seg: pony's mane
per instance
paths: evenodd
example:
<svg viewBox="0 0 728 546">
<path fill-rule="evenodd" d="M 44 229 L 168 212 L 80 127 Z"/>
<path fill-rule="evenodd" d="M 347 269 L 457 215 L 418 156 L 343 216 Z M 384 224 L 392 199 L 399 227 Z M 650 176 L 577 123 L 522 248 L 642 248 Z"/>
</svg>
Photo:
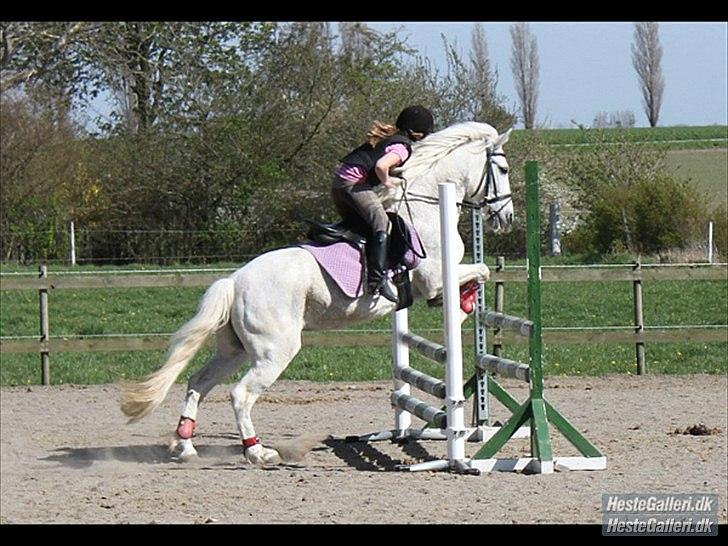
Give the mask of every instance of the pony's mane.
<svg viewBox="0 0 728 546">
<path fill-rule="evenodd" d="M 496 129 L 486 123 L 474 122 L 464 122 L 456 124 L 432 134 L 421 141 L 413 144 L 413 152 L 411 157 L 399 171 L 407 179 L 413 179 L 417 178 L 454 150 L 462 145 L 472 141 L 481 141 L 484 149 L 498 137 Z"/>
</svg>

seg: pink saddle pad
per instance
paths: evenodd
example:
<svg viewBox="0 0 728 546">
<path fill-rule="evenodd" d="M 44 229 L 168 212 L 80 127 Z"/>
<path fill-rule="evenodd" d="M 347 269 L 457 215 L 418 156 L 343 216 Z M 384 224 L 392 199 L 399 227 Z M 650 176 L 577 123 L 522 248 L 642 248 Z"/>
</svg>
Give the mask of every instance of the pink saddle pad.
<svg viewBox="0 0 728 546">
<path fill-rule="evenodd" d="M 361 297 L 364 293 L 365 282 L 364 275 L 364 267 L 366 259 L 364 253 L 350 243 L 344 242 L 339 242 L 332 244 L 324 244 L 313 242 L 309 242 L 298 245 L 311 253 L 322 268 L 348 297 L 353 298 Z M 411 270 L 418 266 L 424 253 L 420 239 L 411 226 L 407 225 L 410 242 L 410 248 L 404 253 L 403 268 L 389 272 L 390 276 L 399 272 L 404 269 Z"/>
</svg>

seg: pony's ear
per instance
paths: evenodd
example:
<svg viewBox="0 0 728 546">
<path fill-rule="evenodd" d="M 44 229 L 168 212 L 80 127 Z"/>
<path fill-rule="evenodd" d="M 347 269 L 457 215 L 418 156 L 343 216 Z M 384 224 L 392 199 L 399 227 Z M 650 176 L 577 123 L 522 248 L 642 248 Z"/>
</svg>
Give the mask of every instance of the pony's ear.
<svg viewBox="0 0 728 546">
<path fill-rule="evenodd" d="M 494 142 L 493 149 L 500 148 L 506 144 L 510 137 L 511 133 L 513 129 L 511 128 L 506 131 L 506 132 L 499 135 Z"/>
</svg>

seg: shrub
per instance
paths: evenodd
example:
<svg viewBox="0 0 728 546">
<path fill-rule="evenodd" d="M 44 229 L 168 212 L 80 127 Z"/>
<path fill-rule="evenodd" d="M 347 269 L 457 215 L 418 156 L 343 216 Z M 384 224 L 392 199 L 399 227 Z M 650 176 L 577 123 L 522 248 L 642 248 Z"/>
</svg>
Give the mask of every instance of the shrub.
<svg viewBox="0 0 728 546">
<path fill-rule="evenodd" d="M 603 187 L 591 201 L 590 212 L 584 224 L 566 237 L 565 246 L 573 252 L 608 254 L 615 254 L 627 251 L 633 254 L 657 254 L 673 248 L 684 249 L 701 239 L 707 216 L 705 209 L 692 187 L 663 174 L 637 180 L 628 187 Z"/>
<path fill-rule="evenodd" d="M 661 174 L 648 179 L 639 180 L 631 189 L 629 193 L 630 206 L 633 217 L 635 249 L 642 253 L 652 254 L 672 248 L 685 249 L 701 237 L 702 226 L 706 224 L 707 213 L 693 187 L 674 180 L 667 175 Z"/>
</svg>

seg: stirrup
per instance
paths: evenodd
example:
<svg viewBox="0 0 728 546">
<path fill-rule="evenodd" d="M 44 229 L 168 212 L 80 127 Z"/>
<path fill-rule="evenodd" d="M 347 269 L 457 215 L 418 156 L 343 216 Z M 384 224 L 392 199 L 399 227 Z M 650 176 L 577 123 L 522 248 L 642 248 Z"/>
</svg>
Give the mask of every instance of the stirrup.
<svg viewBox="0 0 728 546">
<path fill-rule="evenodd" d="M 381 282 L 377 283 L 373 283 L 369 284 L 369 292 L 373 295 L 378 295 L 382 296 L 386 299 L 394 303 L 398 303 L 399 301 L 398 296 L 392 292 L 390 288 L 386 278 L 383 278 Z"/>
</svg>

